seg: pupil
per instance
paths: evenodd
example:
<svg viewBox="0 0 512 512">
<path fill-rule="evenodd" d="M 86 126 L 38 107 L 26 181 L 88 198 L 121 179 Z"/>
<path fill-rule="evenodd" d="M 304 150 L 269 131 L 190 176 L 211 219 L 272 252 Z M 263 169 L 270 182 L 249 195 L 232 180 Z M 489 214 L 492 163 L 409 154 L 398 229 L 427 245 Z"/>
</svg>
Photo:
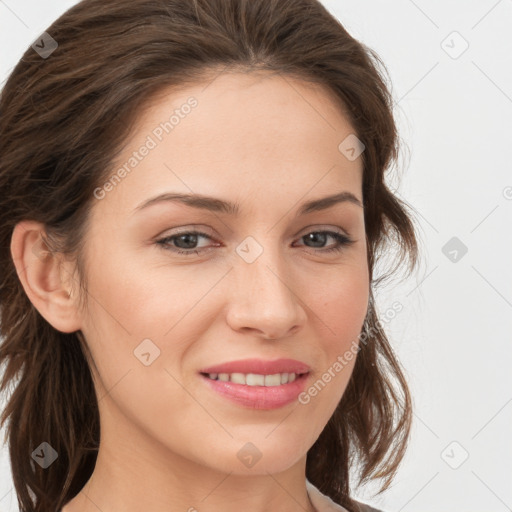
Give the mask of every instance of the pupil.
<svg viewBox="0 0 512 512">
<path fill-rule="evenodd" d="M 183 234 L 185 235 L 181 235 L 175 240 L 178 241 L 181 239 L 185 239 L 185 244 L 186 246 L 181 248 L 193 248 L 193 247 L 197 242 L 197 235 L 191 234 Z"/>
<path fill-rule="evenodd" d="M 325 243 L 325 237 L 328 236 L 324 233 L 311 233 L 307 235 L 306 234 L 306 238 L 309 238 L 309 240 L 314 242 L 316 241 L 317 243 L 319 238 L 320 240 L 320 246 L 324 245 Z"/>
</svg>

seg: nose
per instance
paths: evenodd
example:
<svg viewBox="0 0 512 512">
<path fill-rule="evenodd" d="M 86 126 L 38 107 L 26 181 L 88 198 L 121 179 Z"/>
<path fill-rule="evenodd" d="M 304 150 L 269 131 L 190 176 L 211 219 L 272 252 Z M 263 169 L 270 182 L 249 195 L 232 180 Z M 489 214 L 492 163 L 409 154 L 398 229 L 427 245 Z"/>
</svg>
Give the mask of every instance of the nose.
<svg viewBox="0 0 512 512">
<path fill-rule="evenodd" d="M 301 299 L 294 288 L 294 279 L 277 250 L 272 253 L 266 248 L 257 260 L 249 264 L 241 259 L 235 263 L 235 267 L 232 272 L 232 291 L 228 305 L 227 320 L 232 329 L 242 332 L 251 332 L 266 339 L 277 339 L 284 338 L 296 333 L 305 323 L 307 316 Z"/>
</svg>

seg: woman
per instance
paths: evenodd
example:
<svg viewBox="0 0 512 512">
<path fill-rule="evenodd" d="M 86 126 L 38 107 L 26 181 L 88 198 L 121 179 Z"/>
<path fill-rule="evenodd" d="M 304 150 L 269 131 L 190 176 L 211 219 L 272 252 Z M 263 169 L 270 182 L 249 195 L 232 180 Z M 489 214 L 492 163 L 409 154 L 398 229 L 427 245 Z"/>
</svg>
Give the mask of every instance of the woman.
<svg viewBox="0 0 512 512">
<path fill-rule="evenodd" d="M 21 511 L 155 511 L 374 510 L 349 495 L 355 471 L 360 484 L 381 479 L 381 491 L 388 487 L 404 454 L 411 422 L 411 400 L 404 376 L 389 344 L 373 302 L 375 262 L 390 240 L 414 268 L 417 250 L 414 228 L 405 205 L 385 186 L 384 173 L 399 151 L 391 98 L 381 74 L 377 55 L 352 38 L 317 0 L 83 0 L 57 20 L 24 55 L 5 84 L 0 102 L 0 263 L 4 271 L 0 289 L 3 378 L 2 391 L 13 385 L 1 422 L 6 423 L 14 482 Z"/>
</svg>

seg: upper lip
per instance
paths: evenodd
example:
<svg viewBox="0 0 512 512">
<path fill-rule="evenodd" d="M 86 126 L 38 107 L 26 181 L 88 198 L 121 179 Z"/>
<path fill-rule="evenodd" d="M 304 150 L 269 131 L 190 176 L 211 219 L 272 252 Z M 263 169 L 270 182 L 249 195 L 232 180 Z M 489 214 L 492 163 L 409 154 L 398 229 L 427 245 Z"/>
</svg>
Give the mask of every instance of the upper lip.
<svg viewBox="0 0 512 512">
<path fill-rule="evenodd" d="M 291 359 L 281 359 L 274 360 L 254 359 L 248 359 L 232 361 L 201 369 L 199 373 L 236 373 L 270 375 L 281 373 L 306 373 L 310 371 L 310 367 L 306 364 L 300 361 Z"/>
</svg>

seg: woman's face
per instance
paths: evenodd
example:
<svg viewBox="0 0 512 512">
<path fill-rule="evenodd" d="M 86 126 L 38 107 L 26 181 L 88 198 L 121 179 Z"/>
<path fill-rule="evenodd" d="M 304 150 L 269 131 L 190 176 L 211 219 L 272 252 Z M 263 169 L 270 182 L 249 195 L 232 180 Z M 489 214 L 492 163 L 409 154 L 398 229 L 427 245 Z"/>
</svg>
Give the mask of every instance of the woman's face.
<svg viewBox="0 0 512 512">
<path fill-rule="evenodd" d="M 98 391 L 103 448 L 116 452 L 129 450 L 163 465 L 178 459 L 234 474 L 260 474 L 282 471 L 303 459 L 332 415 L 345 390 L 356 359 L 345 356 L 354 352 L 367 310 L 369 280 L 362 197 L 362 159 L 349 149 L 354 146 L 354 131 L 327 90 L 287 77 L 236 73 L 219 75 L 214 81 L 161 95 L 139 120 L 127 146 L 118 157 L 110 180 L 97 189 L 84 254 L 88 287 L 88 309 L 80 324 L 98 371 L 95 380 Z M 292 382 L 282 384 L 265 374 L 304 373 Z M 212 373 L 244 374 L 227 377 L 236 382 L 214 381 L 201 372 L 207 368 Z M 258 361 L 212 372 L 214 366 L 249 359 Z M 272 367 L 263 363 L 281 359 L 295 360 Z M 340 193 L 338 200 L 304 205 Z M 188 200 L 171 199 L 175 195 L 190 196 Z"/>
</svg>

